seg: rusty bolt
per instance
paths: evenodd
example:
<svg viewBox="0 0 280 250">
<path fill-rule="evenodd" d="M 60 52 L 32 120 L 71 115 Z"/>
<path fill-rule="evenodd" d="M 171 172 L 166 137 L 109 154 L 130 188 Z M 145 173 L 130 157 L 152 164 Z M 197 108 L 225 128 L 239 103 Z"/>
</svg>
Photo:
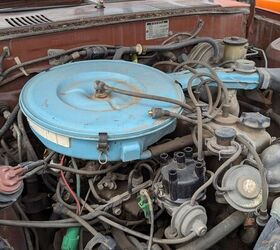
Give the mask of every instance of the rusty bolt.
<svg viewBox="0 0 280 250">
<path fill-rule="evenodd" d="M 112 209 L 113 214 L 119 216 L 122 212 L 121 208 L 120 207 L 116 207 Z"/>
</svg>

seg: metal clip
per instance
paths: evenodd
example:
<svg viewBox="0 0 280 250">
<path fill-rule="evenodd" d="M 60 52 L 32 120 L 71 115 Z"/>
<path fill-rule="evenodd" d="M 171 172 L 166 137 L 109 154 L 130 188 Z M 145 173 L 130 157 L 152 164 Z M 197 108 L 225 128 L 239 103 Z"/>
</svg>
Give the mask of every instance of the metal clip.
<svg viewBox="0 0 280 250">
<path fill-rule="evenodd" d="M 108 134 L 103 132 L 104 133 L 99 133 L 99 140 L 97 146 L 97 148 L 100 152 L 99 160 L 100 164 L 106 164 L 107 162 L 107 152 L 109 149 L 108 138 Z M 101 159 L 104 158 L 106 159 Z"/>
<path fill-rule="evenodd" d="M 26 76 L 30 76 L 29 75 L 24 68 L 25 67 L 20 66 L 21 64 L 22 66 L 22 64 L 19 58 L 17 57 L 14 58 L 14 59 L 17 65 L 19 65 L 20 67 L 19 66 L 20 71 Z"/>
<path fill-rule="evenodd" d="M 109 150 L 108 138 L 108 134 L 103 132 L 104 133 L 99 133 L 99 139 L 98 143 L 97 148 L 100 152 L 105 153 Z"/>
</svg>

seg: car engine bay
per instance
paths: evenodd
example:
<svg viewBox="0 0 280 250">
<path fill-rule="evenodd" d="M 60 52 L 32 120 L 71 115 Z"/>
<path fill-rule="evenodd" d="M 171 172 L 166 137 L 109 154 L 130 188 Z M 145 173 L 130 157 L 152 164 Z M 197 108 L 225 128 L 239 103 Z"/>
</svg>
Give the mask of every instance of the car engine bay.
<svg viewBox="0 0 280 250">
<path fill-rule="evenodd" d="M 60 249 L 65 250 L 86 249 L 139 249 L 158 250 L 181 249 L 268 249 L 273 246 L 277 250 L 278 221 L 280 217 L 280 166 L 279 115 L 280 67 L 271 68 L 265 51 L 252 45 L 245 37 L 233 36 L 220 39 L 199 35 L 204 22 L 200 19 L 193 32 L 175 33 L 158 44 L 138 44 L 134 46 L 98 44 L 92 44 L 56 51 L 46 56 L 24 61 L 15 58 L 16 64 L 9 67 L 3 67 L 10 49 L 4 48 L 0 57 L 0 87 L 8 86 L 20 79 L 22 83 L 15 100 L 0 98 L 0 110 L 2 125 L 0 129 L 0 249 Z"/>
</svg>

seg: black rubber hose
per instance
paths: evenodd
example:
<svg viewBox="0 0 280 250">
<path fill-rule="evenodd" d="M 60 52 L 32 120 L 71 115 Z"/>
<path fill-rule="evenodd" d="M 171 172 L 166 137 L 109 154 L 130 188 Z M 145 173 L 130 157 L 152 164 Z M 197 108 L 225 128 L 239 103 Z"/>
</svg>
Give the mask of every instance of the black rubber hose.
<svg viewBox="0 0 280 250">
<path fill-rule="evenodd" d="M 264 89 L 271 89 L 277 92 L 280 92 L 280 68 L 258 68 L 258 72 L 260 76 L 260 83 L 259 88 Z"/>
<path fill-rule="evenodd" d="M 17 104 L 14 108 L 13 110 L 0 130 L 0 138 L 4 137 L 3 136 L 8 130 L 14 122 L 17 116 L 17 114 L 19 110 L 19 105 Z"/>
<path fill-rule="evenodd" d="M 189 146 L 193 144 L 193 140 L 191 135 L 185 135 L 187 136 L 177 137 L 164 143 L 152 146 L 149 148 L 147 149 L 151 152 L 152 156 L 158 156 L 162 153 L 167 153 L 181 149 L 187 146 Z"/>
<path fill-rule="evenodd" d="M 83 219 L 82 218 L 82 217 L 76 214 L 70 210 L 68 210 L 68 209 L 64 207 L 60 210 L 62 210 L 62 213 L 77 221 L 78 223 L 86 229 L 94 236 L 98 234 L 98 233 L 88 222 Z"/>
<path fill-rule="evenodd" d="M 50 55 L 33 59 L 29 61 L 23 62 L 19 64 L 17 64 L 11 67 L 6 70 L 1 74 L 0 81 L 4 78 L 9 74 L 18 69 L 22 67 L 29 66 L 29 65 L 45 61 L 63 56 L 65 56 L 75 52 L 77 52 L 81 53 L 81 51 L 91 47 L 98 47 L 100 46 L 112 49 L 116 48 L 114 47 L 116 46 L 106 45 L 87 45 L 79 47 L 70 49 L 56 55 Z"/>
<path fill-rule="evenodd" d="M 218 58 L 217 57 L 219 53 L 219 48 L 217 43 L 214 39 L 207 37 L 199 37 L 201 38 L 186 39 L 180 42 L 174 44 L 160 45 L 153 45 L 143 46 L 143 48 L 142 48 L 145 53 L 150 52 L 157 52 L 170 51 L 180 49 L 188 46 L 195 45 L 199 43 L 208 43 L 213 47 L 214 53 L 214 58 Z M 137 52 L 137 48 L 136 46 L 134 47 L 122 47 L 116 50 L 116 52 L 113 58 L 113 60 L 120 60 L 124 54 L 136 53 Z"/>
<path fill-rule="evenodd" d="M 4 47 L 0 56 L 0 74 L 2 74 L 3 70 L 3 65 L 4 59 L 8 56 L 9 52 L 9 50 L 6 46 L 6 48 Z"/>
<path fill-rule="evenodd" d="M 69 172 L 74 174 L 78 174 L 88 176 L 93 176 L 98 175 L 105 174 L 109 172 L 114 171 L 119 168 L 126 165 L 125 164 L 125 163 L 120 162 L 122 163 L 116 163 L 115 165 L 109 166 L 107 168 L 100 170 L 91 170 L 75 169 L 63 166 L 52 164 L 48 164 L 47 167 L 60 170 L 63 171 Z"/>
<path fill-rule="evenodd" d="M 193 110 L 192 106 L 191 106 L 186 103 L 182 101 L 171 98 L 166 97 L 162 96 L 155 95 L 138 92 L 125 90 L 110 86 L 103 82 L 98 82 L 98 88 L 109 91 L 117 93 L 124 95 L 147 99 L 153 100 L 170 103 L 175 104 L 179 106 L 188 110 Z"/>
<path fill-rule="evenodd" d="M 127 188 L 130 194 L 132 191 L 133 186 L 132 184 L 133 178 L 137 173 L 141 175 L 142 175 L 141 171 L 143 168 L 147 170 L 148 170 L 149 174 L 149 179 L 152 179 L 154 174 L 154 172 L 152 168 L 149 164 L 145 163 L 141 163 L 139 164 L 129 173 L 128 178 L 128 183 Z"/>
<path fill-rule="evenodd" d="M 28 221 L 29 221 L 29 219 L 17 201 L 16 203 L 15 201 L 14 206 L 15 208 L 21 216 L 23 220 Z M 30 228 L 30 230 L 33 234 L 35 243 L 35 250 L 40 249 L 39 244 L 39 237 L 37 232 L 34 228 Z M 31 244 L 32 246 L 34 245 L 32 244 Z M 27 227 L 26 229 L 28 230 Z"/>
<path fill-rule="evenodd" d="M 75 227 L 80 226 L 80 223 L 76 222 L 71 222 L 67 223 L 56 221 L 31 221 L 13 220 L 2 220 L 1 218 L 0 223 L 0 225 L 10 226 L 17 227 L 39 228 L 64 228 Z M 90 222 L 90 224 L 98 222 L 98 220 L 96 219 L 92 222 Z"/>
<path fill-rule="evenodd" d="M 112 231 L 112 235 L 116 242 L 120 250 L 135 250 L 136 248 L 129 240 L 124 232 L 118 229 L 114 228 L 112 228 L 111 231 Z"/>
<path fill-rule="evenodd" d="M 246 217 L 247 216 L 243 213 L 238 211 L 236 211 L 233 213 L 213 228 L 204 236 L 197 239 L 177 249 L 178 250 L 204 250 L 209 248 L 218 242 L 229 234 L 241 225 L 242 225 Z"/>
<path fill-rule="evenodd" d="M 30 158 L 29 160 L 35 161 L 38 160 L 38 156 L 37 156 L 35 151 L 29 139 L 25 129 L 23 119 L 23 115 L 21 110 L 18 111 L 17 120 L 19 129 L 21 132 L 23 136 L 24 142 L 24 144 L 26 148 L 30 155 L 31 160 Z"/>
<path fill-rule="evenodd" d="M 0 219 L 0 225 L 7 226 L 20 227 L 41 228 L 65 228 L 79 226 L 80 224 L 73 219 L 72 218 L 68 218 L 68 219 L 57 220 L 41 221 L 37 221 L 15 220 L 10 220 Z M 96 219 L 100 216 L 103 216 L 124 226 L 133 226 L 138 225 L 146 221 L 144 220 L 146 219 L 141 219 L 137 221 L 132 221 L 122 220 L 106 212 L 102 211 L 97 211 L 93 214 L 94 213 L 82 215 L 81 218 L 85 220 L 90 224 L 93 224 L 99 221 Z M 161 209 L 154 218 L 158 218 L 161 215 L 162 211 Z"/>
<path fill-rule="evenodd" d="M 48 156 L 46 156 L 43 160 L 39 160 L 32 162 L 31 162 L 28 164 L 24 166 L 26 167 L 28 172 L 29 172 L 34 169 L 38 167 L 46 165 L 53 157 L 56 153 L 52 151 L 52 152 L 49 153 Z"/>
</svg>

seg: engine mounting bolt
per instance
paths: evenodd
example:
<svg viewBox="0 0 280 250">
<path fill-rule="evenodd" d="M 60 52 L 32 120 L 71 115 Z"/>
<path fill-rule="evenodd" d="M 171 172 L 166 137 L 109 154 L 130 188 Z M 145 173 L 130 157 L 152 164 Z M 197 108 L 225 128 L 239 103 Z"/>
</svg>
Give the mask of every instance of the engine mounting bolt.
<svg viewBox="0 0 280 250">
<path fill-rule="evenodd" d="M 103 190 L 104 188 L 105 187 L 101 184 L 98 184 L 97 187 L 99 190 Z"/>
<path fill-rule="evenodd" d="M 174 228 L 170 226 L 166 228 L 164 234 L 167 239 L 173 239 L 177 237 L 178 235 L 177 230 Z"/>
<path fill-rule="evenodd" d="M 117 207 L 114 207 L 112 210 L 113 214 L 118 216 L 121 215 L 122 211 L 121 208 Z"/>
</svg>

